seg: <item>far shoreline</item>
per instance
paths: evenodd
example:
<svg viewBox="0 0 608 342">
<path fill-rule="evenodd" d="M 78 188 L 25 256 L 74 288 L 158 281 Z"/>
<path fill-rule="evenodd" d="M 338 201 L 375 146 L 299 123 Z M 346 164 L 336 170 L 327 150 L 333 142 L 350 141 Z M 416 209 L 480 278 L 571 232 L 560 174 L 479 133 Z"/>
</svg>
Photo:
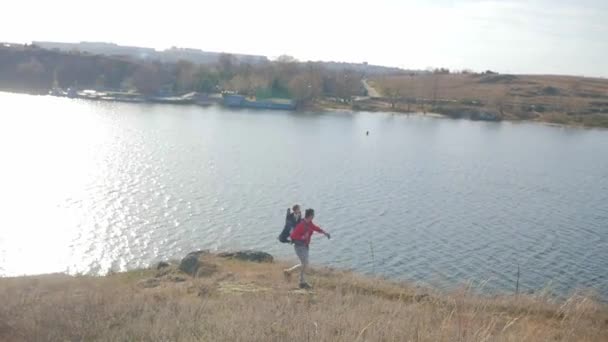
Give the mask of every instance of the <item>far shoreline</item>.
<svg viewBox="0 0 608 342">
<path fill-rule="evenodd" d="M 605 132 L 608 128 L 600 125 L 587 125 L 576 122 L 559 123 L 535 119 L 516 119 L 508 118 L 497 120 L 493 120 L 473 119 L 465 117 L 454 117 L 445 114 L 429 111 L 428 112 L 414 111 L 390 110 L 390 108 L 383 109 L 362 107 L 363 108 L 353 108 L 352 104 L 348 105 L 328 101 L 324 99 L 311 104 L 297 107 L 290 112 L 303 113 L 309 112 L 314 113 L 332 112 L 355 113 L 380 113 L 409 116 L 410 115 L 440 119 L 463 120 L 474 122 L 486 122 L 499 123 L 503 122 L 516 124 L 519 123 L 528 123 L 539 124 L 551 127 L 561 128 L 592 129 L 597 129 Z M 26 95 L 48 97 L 65 98 L 73 100 L 82 100 L 94 102 L 123 103 L 154 105 L 163 105 L 170 104 L 178 106 L 194 106 L 204 108 L 209 105 L 199 105 L 192 103 L 186 103 L 182 104 L 176 103 L 165 103 L 150 101 L 144 101 L 134 102 L 117 100 L 77 98 L 70 98 L 63 96 L 55 96 L 44 92 L 26 91 L 21 91 L 6 89 L 0 89 L 0 93 Z M 212 105 L 219 106 L 226 109 L 235 109 L 227 107 L 218 102 Z M 273 109 L 251 109 L 254 110 L 261 110 L 276 111 Z M 240 110 L 246 108 L 236 108 Z"/>
<path fill-rule="evenodd" d="M 322 106 L 315 104 L 307 108 L 299 111 L 320 112 L 337 112 L 360 113 L 368 113 L 372 114 L 377 113 L 383 113 L 395 115 L 402 115 L 407 116 L 411 115 L 424 117 L 428 117 L 440 119 L 459 120 L 474 122 L 480 122 L 495 123 L 497 124 L 504 123 L 520 124 L 524 123 L 539 124 L 546 126 L 560 128 L 566 128 L 587 129 L 585 130 L 596 129 L 602 131 L 607 131 L 608 127 L 600 126 L 591 126 L 573 122 L 565 123 L 558 123 L 533 119 L 512 119 L 510 118 L 498 120 L 477 120 L 469 118 L 455 118 L 448 115 L 434 112 L 428 112 L 414 111 L 410 112 L 402 111 L 380 110 L 370 109 L 355 109 L 342 106 Z"/>
</svg>

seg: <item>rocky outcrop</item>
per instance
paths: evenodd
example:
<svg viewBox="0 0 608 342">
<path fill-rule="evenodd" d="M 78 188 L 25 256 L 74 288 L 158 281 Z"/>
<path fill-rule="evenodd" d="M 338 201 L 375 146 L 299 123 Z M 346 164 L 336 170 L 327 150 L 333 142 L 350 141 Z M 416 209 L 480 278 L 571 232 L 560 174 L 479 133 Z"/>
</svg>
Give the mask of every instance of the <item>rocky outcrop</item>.
<svg viewBox="0 0 608 342">
<path fill-rule="evenodd" d="M 218 266 L 210 261 L 215 257 L 206 250 L 199 250 L 187 254 L 180 262 L 177 268 L 180 271 L 194 277 L 204 277 L 209 276 L 218 271 Z M 225 252 L 215 255 L 218 257 L 246 261 L 264 263 L 271 263 L 275 260 L 272 255 L 266 252 L 251 250 L 243 250 L 245 251 Z M 157 266 L 158 272 L 156 278 L 162 278 L 172 274 L 177 270 L 169 263 L 165 262 L 160 262 Z"/>
<path fill-rule="evenodd" d="M 209 252 L 201 250 L 202 251 L 197 251 L 188 253 L 181 261 L 179 265 L 179 269 L 183 272 L 191 275 L 195 274 L 198 268 L 200 263 L 199 258 L 203 255 Z"/>
<path fill-rule="evenodd" d="M 179 270 L 190 275 L 194 277 L 201 277 L 208 276 L 216 272 L 218 268 L 217 265 L 203 260 L 205 256 L 209 254 L 209 252 L 204 250 L 192 252 L 185 256 L 181 261 L 179 265 Z"/>
<path fill-rule="evenodd" d="M 218 257 L 234 259 L 245 261 L 257 262 L 264 263 L 271 263 L 275 260 L 271 254 L 265 252 L 252 250 L 246 250 L 248 251 L 225 252 L 218 254 Z"/>
</svg>

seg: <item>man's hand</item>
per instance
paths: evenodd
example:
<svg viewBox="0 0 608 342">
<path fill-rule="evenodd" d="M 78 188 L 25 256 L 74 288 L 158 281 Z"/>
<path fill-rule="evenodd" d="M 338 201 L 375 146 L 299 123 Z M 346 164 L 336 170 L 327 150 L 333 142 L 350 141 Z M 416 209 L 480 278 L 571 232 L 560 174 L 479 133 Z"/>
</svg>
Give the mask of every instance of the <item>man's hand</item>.
<svg viewBox="0 0 608 342">
<path fill-rule="evenodd" d="M 325 235 L 328 239 L 331 239 L 331 235 L 330 234 L 326 232 Z"/>
</svg>

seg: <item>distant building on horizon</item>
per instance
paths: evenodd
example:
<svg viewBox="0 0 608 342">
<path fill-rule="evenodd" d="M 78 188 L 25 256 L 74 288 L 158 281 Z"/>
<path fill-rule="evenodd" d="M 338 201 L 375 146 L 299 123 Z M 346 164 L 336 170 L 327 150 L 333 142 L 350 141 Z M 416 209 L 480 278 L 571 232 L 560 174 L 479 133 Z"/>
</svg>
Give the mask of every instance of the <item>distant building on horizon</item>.
<svg viewBox="0 0 608 342">
<path fill-rule="evenodd" d="M 54 50 L 67 51 L 65 52 L 76 51 L 85 52 L 93 54 L 113 56 L 119 55 L 139 59 L 150 59 L 168 63 L 174 63 L 180 60 L 184 60 L 198 64 L 216 64 L 223 53 L 217 52 L 209 52 L 197 49 L 183 48 L 174 47 L 164 50 L 156 50 L 152 48 L 119 45 L 114 43 L 98 42 L 88 42 L 70 43 L 39 41 L 34 41 L 33 44 L 45 49 Z M 268 62 L 270 60 L 265 56 L 257 55 L 235 54 L 231 54 L 240 63 L 256 64 Z"/>
</svg>

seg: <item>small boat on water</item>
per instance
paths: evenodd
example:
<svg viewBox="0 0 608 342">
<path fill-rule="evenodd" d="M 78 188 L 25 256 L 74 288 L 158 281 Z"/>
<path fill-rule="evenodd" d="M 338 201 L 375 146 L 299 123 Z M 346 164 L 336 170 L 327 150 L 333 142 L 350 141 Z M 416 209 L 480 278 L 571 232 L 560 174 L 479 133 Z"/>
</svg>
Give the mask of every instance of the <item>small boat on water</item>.
<svg viewBox="0 0 608 342">
<path fill-rule="evenodd" d="M 52 96 L 63 97 L 67 97 L 68 93 L 61 88 L 59 88 L 55 87 L 57 88 L 53 88 L 49 91 L 48 95 Z"/>
<path fill-rule="evenodd" d="M 201 93 L 193 92 L 181 95 L 169 96 L 156 96 L 146 97 L 139 93 L 131 91 L 127 92 L 121 91 L 101 91 L 89 89 L 81 90 L 80 91 L 74 88 L 68 88 L 66 92 L 61 88 L 57 87 L 50 90 L 48 94 L 52 96 L 74 98 L 102 101 L 115 102 L 140 103 L 147 102 L 165 104 L 193 104 L 205 107 L 222 102 L 222 98 L 220 94 L 214 95 L 210 95 Z"/>
<path fill-rule="evenodd" d="M 162 97 L 159 96 L 155 97 L 149 97 L 148 100 L 149 102 L 167 104 L 194 104 L 194 100 L 190 98 L 185 98 L 181 96 L 170 96 Z"/>
<path fill-rule="evenodd" d="M 122 102 L 137 103 L 144 102 L 144 99 L 141 94 L 134 92 L 127 92 L 113 91 L 103 92 L 95 90 L 86 90 L 78 91 L 73 88 L 68 88 L 67 91 L 57 87 L 50 90 L 48 94 L 52 96 L 60 97 L 77 98 L 93 100 L 109 101 Z"/>
<path fill-rule="evenodd" d="M 177 96 L 169 96 L 161 97 L 163 96 L 147 98 L 150 102 L 172 104 L 195 104 L 201 106 L 211 106 L 216 102 L 206 94 L 194 92 L 189 93 Z"/>
<path fill-rule="evenodd" d="M 137 94 L 136 96 L 126 96 L 112 95 L 100 97 L 99 100 L 106 101 L 116 102 L 135 103 L 141 103 L 145 101 L 141 96 Z"/>
<path fill-rule="evenodd" d="M 77 96 L 80 98 L 96 100 L 103 98 L 108 96 L 108 94 L 104 92 L 100 92 L 95 90 L 88 89 L 81 91 L 77 92 Z"/>
</svg>

